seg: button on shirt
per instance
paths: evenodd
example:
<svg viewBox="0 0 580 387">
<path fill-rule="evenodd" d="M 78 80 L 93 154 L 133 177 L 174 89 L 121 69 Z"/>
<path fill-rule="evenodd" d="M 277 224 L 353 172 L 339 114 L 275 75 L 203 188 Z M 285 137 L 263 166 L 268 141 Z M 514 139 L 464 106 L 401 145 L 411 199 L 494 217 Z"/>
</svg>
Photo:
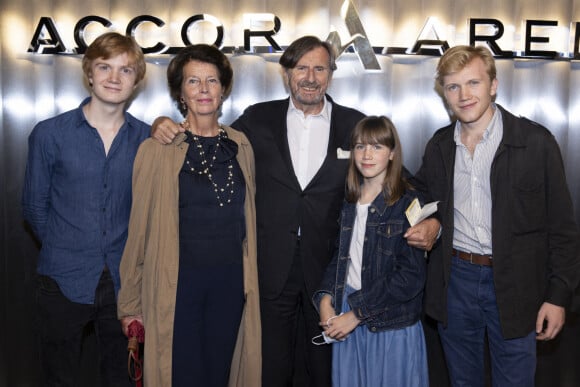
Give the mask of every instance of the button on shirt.
<svg viewBox="0 0 580 387">
<path fill-rule="evenodd" d="M 484 133 L 481 141 L 476 145 L 473 156 L 461 141 L 460 133 L 461 125 L 459 121 L 456 123 L 454 137 L 456 145 L 456 154 L 454 176 L 454 224 L 453 247 L 463 251 L 481 254 L 492 255 L 491 223 L 491 215 L 492 205 L 490 179 L 491 168 L 493 160 L 503 135 L 503 125 L 500 111 L 494 106 L 495 111 L 491 121 Z"/>
<path fill-rule="evenodd" d="M 29 149 L 22 203 L 24 216 L 42 243 L 37 269 L 39 274 L 49 276 L 57 281 L 63 294 L 71 301 L 86 304 L 93 304 L 95 291 L 101 274 L 106 265 L 110 270 L 117 291 L 120 285 L 118 268 L 126 240 L 131 203 L 131 186 L 133 162 L 139 146 L 149 135 L 151 127 L 125 112 L 125 122 L 117 134 L 106 156 L 104 145 L 96 129 L 89 124 L 82 111 L 82 106 L 89 102 L 88 97 L 78 108 L 38 123 L 29 137 Z"/>
<path fill-rule="evenodd" d="M 330 121 L 332 104 L 324 97 L 324 105 L 320 113 L 312 115 L 305 116 L 303 112 L 295 107 L 291 98 L 287 115 L 287 130 L 288 142 L 294 171 L 302 189 L 304 190 L 320 168 L 326 158 L 330 131 Z"/>
</svg>

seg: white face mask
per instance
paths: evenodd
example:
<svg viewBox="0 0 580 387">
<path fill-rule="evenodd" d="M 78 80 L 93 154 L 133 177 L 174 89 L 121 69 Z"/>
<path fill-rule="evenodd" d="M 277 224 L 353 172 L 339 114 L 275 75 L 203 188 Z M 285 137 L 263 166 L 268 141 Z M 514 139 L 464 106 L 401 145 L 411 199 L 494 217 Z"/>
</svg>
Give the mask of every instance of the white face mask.
<svg viewBox="0 0 580 387">
<path fill-rule="evenodd" d="M 330 344 L 341 341 L 343 341 L 346 339 L 338 340 L 331 337 L 327 336 L 325 332 L 320 333 L 322 334 L 316 336 L 311 339 L 312 344 L 317 345 L 321 345 Z"/>
<path fill-rule="evenodd" d="M 344 341 L 346 338 L 338 340 L 331 337 L 327 336 L 324 330 L 321 334 L 316 336 L 311 339 L 312 344 L 316 345 L 320 345 L 331 344 L 337 342 Z M 328 319 L 326 325 L 330 325 L 331 320 L 340 316 L 344 314 L 342 313 L 341 313 L 337 316 L 333 316 Z"/>
</svg>

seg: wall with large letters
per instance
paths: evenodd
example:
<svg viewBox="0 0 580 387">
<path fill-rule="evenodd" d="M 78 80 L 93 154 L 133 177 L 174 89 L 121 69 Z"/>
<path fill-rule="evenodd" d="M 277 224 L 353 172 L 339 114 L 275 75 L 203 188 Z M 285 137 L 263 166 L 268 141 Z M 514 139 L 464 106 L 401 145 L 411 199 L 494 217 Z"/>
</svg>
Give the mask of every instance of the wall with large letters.
<svg viewBox="0 0 580 387">
<path fill-rule="evenodd" d="M 445 47 L 460 44 L 486 44 L 497 54 L 499 89 L 497 102 L 513 112 L 537 121 L 551 129 L 560 145 L 575 207 L 576 220 L 580 222 L 580 68 L 578 50 L 580 11 L 580 0 L 359 0 L 223 0 L 219 1 L 153 0 L 53 0 L 0 0 L 0 386 L 36 386 L 40 381 L 33 330 L 34 306 L 33 290 L 37 248 L 21 217 L 20 200 L 27 148 L 27 137 L 36 122 L 78 106 L 87 91 L 83 84 L 79 53 L 100 33 L 110 30 L 133 34 L 147 54 L 147 77 L 129 109 L 132 114 L 148 122 L 160 115 L 180 118 L 167 93 L 165 73 L 167 64 L 176 50 L 190 43 L 218 43 L 231 59 L 236 74 L 232 96 L 223 104 L 222 122 L 229 123 L 251 103 L 287 96 L 277 61 L 281 51 L 297 37 L 308 34 L 330 39 L 341 53 L 329 92 L 337 102 L 357 108 L 367 114 L 382 114 L 390 117 L 399 129 L 403 144 L 405 165 L 412 171 L 418 169 L 425 144 L 435 130 L 449 122 L 449 116 L 434 86 L 433 76 L 439 55 Z M 571 316 L 560 340 L 539 346 L 538 385 L 580 386 L 580 370 L 571 361 L 579 356 L 580 328 L 577 316 Z"/>
</svg>

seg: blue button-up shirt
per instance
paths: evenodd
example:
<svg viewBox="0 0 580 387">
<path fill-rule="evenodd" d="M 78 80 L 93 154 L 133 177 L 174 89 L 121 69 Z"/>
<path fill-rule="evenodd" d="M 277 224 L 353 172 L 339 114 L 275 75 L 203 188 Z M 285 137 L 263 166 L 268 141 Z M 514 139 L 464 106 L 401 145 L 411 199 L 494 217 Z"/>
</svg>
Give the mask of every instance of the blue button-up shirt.
<svg viewBox="0 0 580 387">
<path fill-rule="evenodd" d="M 93 304 L 96 287 L 105 265 L 109 268 L 117 291 L 120 285 L 118 268 L 126 240 L 131 204 L 131 188 L 133 162 L 139 146 L 149 135 L 151 127 L 125 112 L 125 122 L 114 139 L 109 152 L 105 154 L 104 145 L 96 129 L 89 124 L 82 111 L 82 106 L 89 102 L 88 97 L 78 108 L 41 122 L 36 125 L 29 138 L 29 149 L 22 203 L 24 217 L 29 223 L 42 244 L 37 269 L 39 274 L 46 275 L 56 280 L 63 294 L 74 303 Z"/>
</svg>

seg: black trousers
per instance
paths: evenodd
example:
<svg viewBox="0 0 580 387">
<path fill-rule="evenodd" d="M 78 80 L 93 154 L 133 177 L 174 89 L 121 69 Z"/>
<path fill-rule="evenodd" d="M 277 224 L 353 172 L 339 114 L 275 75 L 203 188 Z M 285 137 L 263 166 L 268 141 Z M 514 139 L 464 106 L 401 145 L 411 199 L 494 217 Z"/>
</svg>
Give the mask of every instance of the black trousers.
<svg viewBox="0 0 580 387">
<path fill-rule="evenodd" d="M 41 360 L 43 367 L 45 386 L 68 386 L 75 387 L 80 385 L 79 369 L 85 328 L 92 322 L 95 330 L 100 367 L 100 380 L 102 386 L 132 386 L 127 369 L 127 338 L 123 335 L 120 322 L 117 318 L 116 302 L 113 282 L 110 274 L 107 269 L 101 276 L 96 291 L 94 304 L 81 304 L 72 302 L 63 295 L 57 283 L 52 278 L 40 275 L 37 281 L 37 305 L 38 309 L 37 322 L 41 344 Z"/>
<path fill-rule="evenodd" d="M 304 271 L 309 268 L 302 268 L 299 243 L 297 243 L 290 275 L 280 295 L 274 299 L 261 299 L 263 378 L 262 383 L 263 387 L 331 387 L 331 345 L 317 346 L 312 344 L 311 339 L 322 332 L 319 324 L 319 316 L 311 301 L 312 296 L 306 288 L 304 278 Z"/>
<path fill-rule="evenodd" d="M 175 312 L 172 360 L 172 387 L 226 387 L 244 305 L 243 267 L 241 263 L 206 267 L 190 267 L 180 266 Z"/>
</svg>

